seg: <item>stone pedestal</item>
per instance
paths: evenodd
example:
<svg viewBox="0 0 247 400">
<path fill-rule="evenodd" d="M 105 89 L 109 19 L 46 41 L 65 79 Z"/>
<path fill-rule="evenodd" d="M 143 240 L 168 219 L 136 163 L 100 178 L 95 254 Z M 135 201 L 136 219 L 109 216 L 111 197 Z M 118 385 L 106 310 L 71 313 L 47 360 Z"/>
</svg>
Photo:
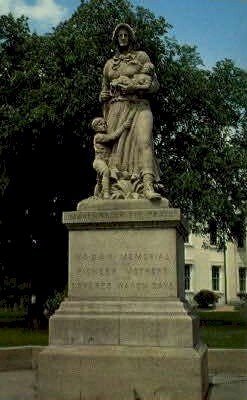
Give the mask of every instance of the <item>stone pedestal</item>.
<svg viewBox="0 0 247 400">
<path fill-rule="evenodd" d="M 69 230 L 69 284 L 68 297 L 50 320 L 49 345 L 45 351 L 41 353 L 39 363 L 39 400 L 153 400 L 200 400 L 205 399 L 208 386 L 207 359 L 207 349 L 198 339 L 198 319 L 190 313 L 184 300 L 183 277 L 185 228 L 178 209 L 169 208 L 166 200 L 152 202 L 145 200 L 91 201 L 81 201 L 76 212 L 64 213 L 64 222 Z"/>
</svg>

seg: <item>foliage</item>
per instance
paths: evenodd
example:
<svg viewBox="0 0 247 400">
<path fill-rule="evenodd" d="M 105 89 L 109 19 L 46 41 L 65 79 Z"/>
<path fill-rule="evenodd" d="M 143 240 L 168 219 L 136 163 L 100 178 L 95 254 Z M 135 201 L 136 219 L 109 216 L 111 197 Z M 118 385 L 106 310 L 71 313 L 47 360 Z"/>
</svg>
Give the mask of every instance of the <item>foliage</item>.
<svg viewBox="0 0 247 400">
<path fill-rule="evenodd" d="M 9 322 L 21 320 L 25 319 L 25 313 L 22 311 L 10 311 L 5 309 L 1 309 L 0 307 L 0 321 L 3 322 Z"/>
<path fill-rule="evenodd" d="M 194 300 L 197 302 L 199 307 L 202 308 L 209 308 L 209 306 L 214 306 L 217 301 L 219 297 L 218 295 L 211 291 L 210 290 L 202 289 L 194 296 Z"/>
<path fill-rule="evenodd" d="M 246 173 L 247 163 L 246 147 L 242 146 L 236 137 L 238 131 L 242 130 L 240 136 L 244 137 L 242 118 L 246 119 L 246 99 L 242 91 L 242 106 L 229 107 L 229 93 L 227 97 L 225 92 L 232 93 L 235 86 L 239 85 L 241 80 L 246 89 L 247 77 L 245 71 L 242 79 L 237 79 L 233 82 L 223 81 L 220 76 L 226 71 L 230 61 L 226 60 L 218 64 L 212 72 L 196 69 L 181 71 L 180 67 L 176 70 L 173 79 L 175 85 L 175 76 L 177 76 L 179 88 L 174 96 L 167 100 L 167 105 L 164 130 L 163 136 L 160 138 L 161 150 L 163 146 L 165 151 L 161 154 L 162 168 L 165 173 L 164 180 L 173 204 L 182 208 L 190 221 L 193 231 L 198 233 L 207 231 L 209 219 L 216 221 L 218 231 L 221 235 L 221 241 L 233 236 L 234 225 L 240 221 L 246 213 L 246 199 L 247 177 Z M 235 71 L 234 63 L 230 62 L 233 71 Z M 230 69 L 227 74 L 231 76 Z"/>
<path fill-rule="evenodd" d="M 45 303 L 44 309 L 44 313 L 46 317 L 46 318 L 50 318 L 59 307 L 61 303 L 64 299 L 66 295 L 66 291 L 58 292 L 56 289 L 53 294 L 48 297 Z"/>
<path fill-rule="evenodd" d="M 51 34 L 40 36 L 30 32 L 26 17 L 14 18 L 11 14 L 0 16 L 0 206 L 0 228 L 1 266 L 20 279 L 30 281 L 30 285 L 46 295 L 51 287 L 63 288 L 67 278 L 66 251 L 67 238 L 65 228 L 60 224 L 62 211 L 74 209 L 79 200 L 92 195 L 95 177 L 92 167 L 93 151 L 90 123 L 93 118 L 101 113 L 98 97 L 104 62 L 113 54 L 110 45 L 111 32 L 117 23 L 124 21 L 135 27 L 140 47 L 148 53 L 156 67 L 161 87 L 153 102 L 155 147 L 160 163 L 165 194 L 173 206 L 180 207 L 190 220 L 191 228 L 196 232 L 206 232 L 209 219 L 215 219 L 222 243 L 227 238 L 236 235 L 236 227 L 246 214 L 247 164 L 246 106 L 247 100 L 247 72 L 237 67 L 231 60 L 219 61 L 211 71 L 205 69 L 195 47 L 180 44 L 169 36 L 170 25 L 163 17 L 158 18 L 150 11 L 141 7 L 134 8 L 128 0 L 90 0 L 82 2 L 72 17 L 59 25 Z"/>
<path fill-rule="evenodd" d="M 243 292 L 239 292 L 238 294 L 237 292 L 237 295 L 241 301 L 245 302 L 246 304 L 247 302 L 247 293 Z"/>
</svg>

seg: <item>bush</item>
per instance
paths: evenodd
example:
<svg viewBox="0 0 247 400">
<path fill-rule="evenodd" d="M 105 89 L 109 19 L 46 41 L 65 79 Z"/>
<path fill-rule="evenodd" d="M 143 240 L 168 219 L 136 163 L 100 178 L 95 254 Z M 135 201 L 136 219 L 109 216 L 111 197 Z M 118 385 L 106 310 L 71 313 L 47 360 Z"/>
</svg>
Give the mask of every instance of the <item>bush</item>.
<svg viewBox="0 0 247 400">
<path fill-rule="evenodd" d="M 194 299 L 197 303 L 200 308 L 208 308 L 211 306 L 215 306 L 215 304 L 218 300 L 219 299 L 219 295 L 217 295 L 213 292 L 209 290 L 204 289 L 200 291 L 194 296 Z"/>
<path fill-rule="evenodd" d="M 241 292 L 237 293 L 237 295 L 240 299 L 242 302 L 247 302 L 247 293 L 245 292 Z"/>
<path fill-rule="evenodd" d="M 59 307 L 61 303 L 64 299 L 66 295 L 66 290 L 59 292 L 56 289 L 53 294 L 54 295 L 49 296 L 47 300 L 46 301 L 44 308 L 44 315 L 49 319 Z"/>
</svg>

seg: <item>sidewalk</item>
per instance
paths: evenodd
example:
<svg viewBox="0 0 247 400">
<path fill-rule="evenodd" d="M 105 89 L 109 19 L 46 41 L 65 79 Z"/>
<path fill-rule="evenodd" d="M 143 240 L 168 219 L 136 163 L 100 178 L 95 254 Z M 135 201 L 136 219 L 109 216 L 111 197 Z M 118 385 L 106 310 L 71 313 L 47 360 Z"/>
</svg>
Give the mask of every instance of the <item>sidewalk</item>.
<svg viewBox="0 0 247 400">
<path fill-rule="evenodd" d="M 212 387 L 211 393 L 209 393 L 209 400 L 247 400 L 247 376 L 232 376 L 224 374 L 221 374 L 211 377 Z"/>
<path fill-rule="evenodd" d="M 198 309 L 203 312 L 203 311 L 208 312 L 231 312 L 236 311 L 236 310 L 235 306 L 231 305 L 218 305 L 214 308 L 202 309 Z"/>
<path fill-rule="evenodd" d="M 232 311 L 236 311 L 235 307 L 232 305 L 223 305 L 221 306 L 217 306 L 214 311 L 218 311 L 223 312 L 227 311 L 228 312 Z"/>
<path fill-rule="evenodd" d="M 26 369 L 28 370 L 20 370 L 12 371 L 0 372 L 0 400 L 35 400 L 36 396 L 35 397 L 36 387 L 36 370 Z"/>
<path fill-rule="evenodd" d="M 36 400 L 36 372 L 32 370 L 17 370 L 19 371 L 0 372 L 0 400 Z M 218 374 L 209 378 L 212 384 L 209 394 L 208 400 L 247 400 L 247 376 L 232 376 L 224 374 Z"/>
</svg>

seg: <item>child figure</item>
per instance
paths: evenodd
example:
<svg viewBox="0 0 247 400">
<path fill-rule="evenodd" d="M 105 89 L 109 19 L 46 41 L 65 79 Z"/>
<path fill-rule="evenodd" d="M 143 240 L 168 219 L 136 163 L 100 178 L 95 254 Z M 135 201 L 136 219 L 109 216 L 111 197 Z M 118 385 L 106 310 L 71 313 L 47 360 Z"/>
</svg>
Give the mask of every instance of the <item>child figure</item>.
<svg viewBox="0 0 247 400">
<path fill-rule="evenodd" d="M 111 173 L 108 164 L 109 158 L 111 154 L 111 143 L 121 135 L 125 129 L 130 129 L 135 112 L 134 110 L 130 110 L 127 120 L 123 123 L 121 127 L 111 134 L 107 132 L 107 123 L 103 117 L 99 117 L 95 118 L 92 122 L 92 128 L 95 132 L 94 141 L 95 158 L 93 163 L 93 167 L 97 172 L 97 183 L 95 187 L 94 194 L 95 197 L 100 197 L 101 191 L 102 193 L 103 199 L 110 199 L 110 177 Z"/>
<path fill-rule="evenodd" d="M 104 137 L 107 133 L 107 125 L 105 119 L 100 117 L 96 117 L 92 122 L 92 129 L 95 131 L 94 142 L 95 158 L 93 163 L 93 167 L 97 172 L 97 182 L 94 193 L 97 198 L 99 194 L 102 190 L 103 198 L 106 199 L 110 199 L 110 172 L 108 166 L 108 162 L 111 152 L 111 148 L 107 145 L 103 143 Z"/>
</svg>

